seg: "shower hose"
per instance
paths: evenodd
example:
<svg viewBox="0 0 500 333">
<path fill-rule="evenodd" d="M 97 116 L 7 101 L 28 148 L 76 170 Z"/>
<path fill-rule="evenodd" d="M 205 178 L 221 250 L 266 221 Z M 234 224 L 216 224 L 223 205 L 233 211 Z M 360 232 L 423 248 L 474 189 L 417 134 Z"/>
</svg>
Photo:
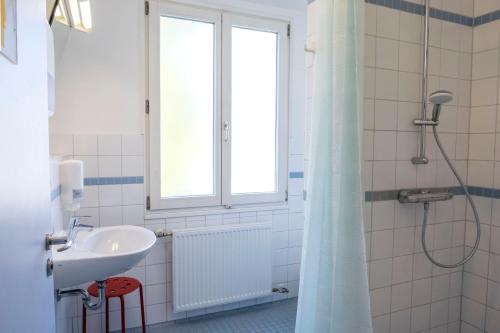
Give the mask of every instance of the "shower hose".
<svg viewBox="0 0 500 333">
<path fill-rule="evenodd" d="M 430 261 L 434 264 L 440 267 L 445 268 L 456 268 L 464 264 L 470 260 L 477 250 L 479 245 L 480 239 L 480 222 L 476 206 L 469 192 L 457 171 L 451 162 L 444 149 L 440 141 L 437 133 L 436 126 L 433 126 L 433 132 L 437 145 L 449 167 L 458 181 L 463 190 L 466 197 L 469 202 L 473 212 L 475 218 L 476 230 L 476 239 L 474 245 L 472 249 L 466 257 L 459 262 L 452 264 L 444 264 L 437 261 L 430 254 L 426 244 L 426 236 L 425 238 L 427 227 L 429 206 L 429 202 L 424 202 L 424 213 L 422 231 L 422 246 L 425 254 Z"/>
</svg>

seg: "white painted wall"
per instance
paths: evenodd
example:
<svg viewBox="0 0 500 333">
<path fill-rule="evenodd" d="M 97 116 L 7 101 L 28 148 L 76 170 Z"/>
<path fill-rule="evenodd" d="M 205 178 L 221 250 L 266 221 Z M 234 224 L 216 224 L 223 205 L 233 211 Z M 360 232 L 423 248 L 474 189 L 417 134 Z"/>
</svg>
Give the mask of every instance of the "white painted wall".
<svg viewBox="0 0 500 333">
<path fill-rule="evenodd" d="M 2 158 L 0 165 L 0 258 L 2 265 L 0 271 L 1 288 L 0 293 L 0 331 L 17 333 L 30 332 L 54 332 L 54 303 L 52 279 L 46 276 L 46 261 L 49 254 L 44 248 L 44 235 L 51 231 L 49 216 L 49 181 L 47 99 L 47 63 L 45 1 L 17 1 L 18 55 L 18 64 L 13 64 L 0 54 L 0 154 Z"/>
<path fill-rule="evenodd" d="M 58 23 L 54 24 L 57 49 L 56 62 L 56 113 L 51 119 L 51 132 L 63 133 L 82 132 L 142 132 L 144 127 L 143 108 L 145 96 L 145 35 L 144 28 L 145 24 L 144 3 L 138 0 L 105 0 L 107 1 L 92 1 L 93 29 L 92 33 L 84 33 L 74 29 L 68 31 Z"/>
</svg>

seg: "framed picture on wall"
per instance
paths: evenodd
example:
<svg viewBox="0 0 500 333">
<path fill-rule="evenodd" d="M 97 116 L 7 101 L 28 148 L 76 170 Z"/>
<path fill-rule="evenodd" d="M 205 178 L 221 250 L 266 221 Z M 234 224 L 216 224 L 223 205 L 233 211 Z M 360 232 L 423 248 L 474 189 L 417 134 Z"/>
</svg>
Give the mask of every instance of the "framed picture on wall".
<svg viewBox="0 0 500 333">
<path fill-rule="evenodd" d="M 0 54 L 2 54 L 7 58 L 14 63 L 17 63 L 17 13 L 16 4 L 17 0 L 0 0 Z"/>
</svg>

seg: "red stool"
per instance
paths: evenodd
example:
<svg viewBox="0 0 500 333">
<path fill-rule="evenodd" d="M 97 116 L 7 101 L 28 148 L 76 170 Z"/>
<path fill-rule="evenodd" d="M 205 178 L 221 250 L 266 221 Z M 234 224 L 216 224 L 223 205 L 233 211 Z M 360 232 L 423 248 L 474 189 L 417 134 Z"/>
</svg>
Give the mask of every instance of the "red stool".
<svg viewBox="0 0 500 333">
<path fill-rule="evenodd" d="M 120 298 L 121 308 L 121 321 L 122 333 L 125 333 L 125 313 L 124 298 L 123 296 L 133 292 L 138 289 L 139 289 L 140 294 L 142 328 L 142 332 L 146 333 L 145 324 L 143 290 L 142 284 L 136 279 L 128 277 L 115 277 L 106 280 L 105 292 L 106 328 L 106 333 L 109 333 L 109 298 L 118 297 Z M 88 289 L 89 294 L 94 297 L 98 297 L 97 283 L 93 283 Z M 86 309 L 83 305 L 82 332 L 86 333 Z"/>
</svg>

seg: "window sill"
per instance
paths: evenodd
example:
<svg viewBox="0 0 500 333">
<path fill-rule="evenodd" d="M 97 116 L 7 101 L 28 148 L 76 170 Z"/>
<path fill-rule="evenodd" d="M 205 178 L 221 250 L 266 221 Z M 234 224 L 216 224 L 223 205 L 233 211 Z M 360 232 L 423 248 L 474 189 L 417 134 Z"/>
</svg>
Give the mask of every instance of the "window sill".
<svg viewBox="0 0 500 333">
<path fill-rule="evenodd" d="M 159 210 L 146 210 L 145 215 L 145 220 L 149 220 L 169 218 L 197 216 L 210 215 L 217 215 L 261 211 L 284 210 L 290 209 L 287 201 L 282 203 L 263 204 L 255 205 L 242 205 L 227 209 L 220 206 L 214 207 L 185 208 L 181 209 Z"/>
</svg>

